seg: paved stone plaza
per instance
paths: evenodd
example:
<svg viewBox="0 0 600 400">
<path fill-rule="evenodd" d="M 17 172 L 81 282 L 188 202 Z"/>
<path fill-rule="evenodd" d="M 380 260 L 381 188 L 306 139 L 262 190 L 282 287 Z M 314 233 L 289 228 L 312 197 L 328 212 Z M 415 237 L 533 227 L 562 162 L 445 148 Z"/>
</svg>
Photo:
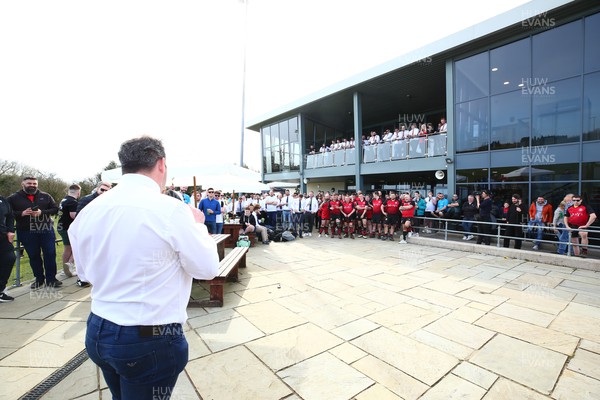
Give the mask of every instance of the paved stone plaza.
<svg viewBox="0 0 600 400">
<path fill-rule="evenodd" d="M 313 238 L 250 248 L 247 270 L 241 270 L 241 282 L 227 285 L 224 308 L 190 309 L 186 335 L 190 346 L 189 362 L 176 387 L 172 399 L 256 400 L 283 399 L 327 400 L 436 399 L 600 399 L 600 272 L 438 248 L 413 240 L 407 245 L 377 240 Z M 89 290 L 74 286 L 75 278 L 69 278 L 58 292 L 30 292 L 27 285 L 9 292 L 18 298 L 12 303 L 0 304 L 0 398 L 18 399 L 84 349 L 85 322 L 90 308 Z M 41 398 L 46 399 L 111 399 L 110 393 L 92 361 L 86 361 Z M 194 297 L 207 296 L 204 288 L 194 288 Z"/>
</svg>

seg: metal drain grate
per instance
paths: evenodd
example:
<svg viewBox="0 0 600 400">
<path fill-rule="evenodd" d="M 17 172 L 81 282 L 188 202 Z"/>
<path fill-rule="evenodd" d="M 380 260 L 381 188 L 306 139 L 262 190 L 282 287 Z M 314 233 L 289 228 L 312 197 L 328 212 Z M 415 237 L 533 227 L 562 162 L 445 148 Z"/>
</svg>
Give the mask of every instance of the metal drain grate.
<svg viewBox="0 0 600 400">
<path fill-rule="evenodd" d="M 89 358 L 86 350 L 84 349 L 69 361 L 62 367 L 53 373 L 46 379 L 33 388 L 28 392 L 19 398 L 19 400 L 38 400 L 47 392 L 61 381 L 87 360 Z"/>
</svg>

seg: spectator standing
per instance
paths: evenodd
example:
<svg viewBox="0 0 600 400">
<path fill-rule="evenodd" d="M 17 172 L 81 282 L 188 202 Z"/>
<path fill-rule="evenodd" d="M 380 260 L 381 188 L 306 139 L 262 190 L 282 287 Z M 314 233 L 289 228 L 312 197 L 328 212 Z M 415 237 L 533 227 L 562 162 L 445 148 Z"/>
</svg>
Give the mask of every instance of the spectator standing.
<svg viewBox="0 0 600 400">
<path fill-rule="evenodd" d="M 472 230 L 472 226 L 476 216 L 479 212 L 479 197 L 476 198 L 472 195 L 468 195 L 467 200 L 462 206 L 462 211 L 463 219 L 462 226 L 464 231 L 464 235 L 462 240 L 472 240 L 474 236 L 471 234 Z"/>
<path fill-rule="evenodd" d="M 204 224 L 206 225 L 209 234 L 217 234 L 216 220 L 216 216 L 221 213 L 221 209 L 219 201 L 214 198 L 214 188 L 207 188 L 207 197 L 201 200 L 200 204 L 198 205 L 198 209 L 205 214 L 205 220 Z"/>
<path fill-rule="evenodd" d="M 215 198 L 219 203 L 221 211 L 218 215 L 217 213 L 215 218 L 216 228 L 216 234 L 221 234 L 223 231 L 224 218 L 224 214 L 226 214 L 226 204 L 224 200 L 222 198 L 222 194 L 221 192 L 217 190 L 214 195 L 215 195 Z"/>
<path fill-rule="evenodd" d="M 433 192 L 428 190 L 428 194 L 426 200 L 425 217 L 430 218 L 436 218 L 435 212 L 437 203 L 437 198 L 433 196 Z M 424 224 L 425 228 L 424 233 L 432 233 L 431 229 L 433 222 L 431 219 L 427 219 Z"/>
<path fill-rule="evenodd" d="M 521 197 L 517 194 L 513 194 L 511 200 L 511 204 L 508 208 L 506 214 L 506 218 L 507 226 L 505 231 L 504 246 L 506 248 L 510 247 L 510 242 L 511 238 L 514 239 L 514 249 L 520 249 L 522 244 L 522 240 L 520 237 L 521 232 L 519 227 L 514 225 L 519 225 L 522 219 L 523 211 L 519 202 Z"/>
<path fill-rule="evenodd" d="M 16 222 L 17 238 L 23 245 L 29 257 L 31 266 L 35 279 L 29 288 L 36 290 L 44 286 L 53 287 L 58 287 L 63 284 L 56 279 L 57 270 L 56 259 L 56 240 L 52 216 L 58 213 L 58 207 L 52 197 L 47 193 L 39 190 L 37 178 L 28 176 L 22 180 L 22 189 L 12 195 L 7 199 L 12 209 Z"/>
<path fill-rule="evenodd" d="M 98 185 L 93 192 L 89 195 L 85 196 L 79 200 L 77 206 L 77 211 L 76 209 L 77 214 L 81 212 L 87 205 L 98 197 L 112 188 L 112 183 L 103 181 L 98 184 Z"/>
<path fill-rule="evenodd" d="M 461 209 L 461 201 L 458 196 L 457 194 L 453 194 L 451 199 L 448 203 L 448 204 L 445 215 L 446 215 L 446 218 L 453 219 L 460 219 Z"/>
<path fill-rule="evenodd" d="M 571 241 L 574 245 L 573 250 L 575 255 L 578 256 L 587 257 L 588 233 L 586 230 L 594 223 L 597 217 L 594 211 L 590 206 L 582 204 L 581 196 L 577 195 L 573 195 L 572 199 L 573 205 L 566 210 L 564 220 L 564 224 L 571 234 Z M 581 252 L 580 252 L 578 241 L 580 237 L 581 241 Z"/>
<path fill-rule="evenodd" d="M 529 209 L 529 219 L 528 230 L 531 232 L 536 231 L 536 239 L 534 243 L 533 250 L 538 250 L 543 236 L 544 227 L 551 224 L 553 220 L 553 210 L 551 205 L 541 196 L 539 196 L 536 201 L 532 203 Z"/>
<path fill-rule="evenodd" d="M 306 232 L 307 236 L 312 236 L 312 231 L 313 229 L 315 216 L 319 208 L 318 201 L 314 196 L 314 192 L 310 191 L 304 201 L 304 206 L 303 204 L 304 212 L 304 219 L 306 227 Z"/>
<path fill-rule="evenodd" d="M 61 237 L 64 249 L 62 257 L 63 269 L 65 276 L 72 277 L 74 270 L 74 262 L 72 252 L 72 250 L 67 232 L 77 213 L 78 199 L 80 195 L 81 188 L 78 184 L 74 184 L 69 187 L 67 195 L 60 202 L 59 206 L 57 231 Z"/>
<path fill-rule="evenodd" d="M 290 205 L 292 213 L 292 224 L 296 237 L 301 238 L 303 237 L 303 227 L 304 211 L 303 206 L 304 204 L 303 199 L 303 195 L 301 194 L 294 193 L 291 204 Z"/>
<path fill-rule="evenodd" d="M 439 127 L 439 132 L 440 134 L 445 133 L 447 133 L 447 125 L 446 120 L 445 118 L 441 118 L 440 124 Z"/>
<path fill-rule="evenodd" d="M 282 218 L 283 230 L 287 230 L 291 228 L 292 223 L 291 218 L 291 200 L 294 200 L 290 194 L 290 190 L 286 188 L 285 194 L 282 198 L 280 203 L 282 211 Z"/>
<path fill-rule="evenodd" d="M 4 197 L 0 196 L 0 302 L 10 302 L 14 300 L 14 297 L 8 295 L 5 290 L 13 268 L 16 258 L 13 243 L 15 235 L 14 229 L 14 216 L 9 203 Z"/>
<path fill-rule="evenodd" d="M 479 232 L 477 240 L 477 244 L 481 244 L 482 242 L 486 245 L 490 245 L 491 237 L 490 239 L 491 226 L 490 222 L 492 221 L 491 217 L 491 213 L 493 204 L 490 194 L 487 190 L 483 190 L 479 196 L 478 202 L 479 204 L 479 212 L 480 222 L 484 222 L 479 226 Z"/>
<path fill-rule="evenodd" d="M 266 210 L 266 224 L 274 229 L 277 224 L 277 209 L 279 202 L 275 194 L 273 189 L 271 189 L 267 197 L 266 196 L 264 202 L 266 207 L 262 207 Z"/>
<path fill-rule="evenodd" d="M 556 209 L 554 213 L 553 224 L 554 232 L 557 236 L 559 243 L 557 251 L 558 254 L 565 255 L 567 250 L 567 245 L 569 241 L 569 231 L 565 228 L 564 221 L 566 203 L 563 200 Z"/>
<path fill-rule="evenodd" d="M 191 198 L 187 193 L 188 187 L 186 186 L 181 186 L 180 188 L 179 195 L 182 199 L 185 204 L 190 204 L 191 202 Z"/>
<path fill-rule="evenodd" d="M 203 213 L 160 193 L 166 179 L 166 165 L 164 149 L 160 141 L 146 136 L 123 143 L 119 152 L 123 175 L 118 186 L 108 194 L 98 199 L 79 214 L 68 230 L 80 276 L 93 284 L 91 310 L 87 323 L 85 343 L 89 357 L 101 370 L 114 399 L 151 399 L 157 393 L 171 393 L 179 375 L 188 362 L 188 345 L 182 330 L 187 318 L 186 310 L 191 290 L 192 279 L 212 279 L 218 272 L 219 261 L 215 242 L 208 235 L 202 223 Z"/>
</svg>

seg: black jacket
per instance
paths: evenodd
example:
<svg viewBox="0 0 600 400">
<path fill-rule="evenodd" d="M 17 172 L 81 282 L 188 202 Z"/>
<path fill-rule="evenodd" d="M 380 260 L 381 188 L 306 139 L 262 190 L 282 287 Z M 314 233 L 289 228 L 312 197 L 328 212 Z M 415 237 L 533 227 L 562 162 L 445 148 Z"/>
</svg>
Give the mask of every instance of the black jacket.
<svg viewBox="0 0 600 400">
<path fill-rule="evenodd" d="M 4 236 L 9 232 L 15 232 L 14 221 L 14 216 L 10 205 L 4 197 L 0 196 L 0 234 Z"/>
<path fill-rule="evenodd" d="M 243 228 L 245 229 L 246 225 L 244 224 L 249 223 L 253 226 L 256 227 L 256 219 L 254 215 L 252 214 L 251 214 L 248 216 L 244 214 L 242 217 L 241 222 Z"/>
<path fill-rule="evenodd" d="M 469 220 L 473 220 L 476 214 L 478 214 L 478 209 L 476 201 L 475 200 L 472 204 L 467 201 L 463 203 L 462 208 L 463 218 Z"/>
<path fill-rule="evenodd" d="M 30 231 L 32 228 L 36 230 L 53 230 L 53 221 L 52 216 L 57 214 L 59 208 L 50 194 L 38 190 L 34 195 L 34 201 L 30 201 L 26 194 L 22 189 L 8 197 L 8 201 L 12 209 L 16 222 L 17 231 Z M 35 205 L 43 212 L 39 217 L 25 216 L 21 215 L 24 210 Z"/>
<path fill-rule="evenodd" d="M 513 224 L 517 224 L 521 223 L 523 212 L 523 205 L 519 206 L 514 204 L 511 204 L 508 209 L 507 216 L 506 214 L 507 222 Z M 518 207 L 522 211 L 516 211 Z"/>
<path fill-rule="evenodd" d="M 79 200 L 76 212 L 78 215 L 85 206 L 86 206 L 97 197 L 99 196 L 99 194 L 96 189 L 93 193 L 84 197 Z"/>
</svg>

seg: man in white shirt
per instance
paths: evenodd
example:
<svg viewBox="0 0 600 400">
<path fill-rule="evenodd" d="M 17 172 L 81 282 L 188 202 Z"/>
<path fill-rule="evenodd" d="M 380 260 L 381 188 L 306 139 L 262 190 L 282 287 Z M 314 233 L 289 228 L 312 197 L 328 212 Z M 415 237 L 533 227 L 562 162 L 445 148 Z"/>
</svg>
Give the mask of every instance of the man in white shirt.
<svg viewBox="0 0 600 400">
<path fill-rule="evenodd" d="M 317 199 L 314 196 L 314 192 L 310 191 L 308 195 L 304 200 L 303 206 L 304 212 L 304 220 L 307 233 L 306 231 L 307 236 L 312 236 L 312 232 L 314 224 L 314 219 L 319 207 Z"/>
<path fill-rule="evenodd" d="M 290 203 L 291 215 L 293 228 L 298 238 L 302 238 L 303 234 L 303 228 L 302 228 L 304 220 L 304 211 L 303 207 L 304 203 L 302 194 L 294 193 L 293 197 Z"/>
<path fill-rule="evenodd" d="M 445 118 L 441 118 L 440 127 L 439 129 L 439 133 L 447 133 L 447 125 L 446 120 Z"/>
<path fill-rule="evenodd" d="M 266 225 L 270 226 L 274 229 L 276 225 L 277 209 L 279 202 L 275 194 L 273 188 L 269 192 L 268 196 L 265 197 L 264 202 L 267 215 Z"/>
<path fill-rule="evenodd" d="M 284 196 L 282 196 L 280 204 L 282 211 L 282 225 L 283 230 L 289 230 L 292 226 L 291 213 L 291 209 L 290 205 L 293 198 L 290 194 L 290 190 L 286 188 Z"/>
<path fill-rule="evenodd" d="M 179 375 L 188 361 L 188 346 L 182 327 L 187 318 L 186 309 L 191 291 L 192 279 L 212 279 L 218 272 L 219 262 L 216 245 L 203 223 L 204 214 L 171 197 L 160 194 L 165 185 L 167 170 L 164 148 L 159 140 L 145 136 L 124 142 L 118 152 L 123 174 L 117 187 L 99 197 L 82 210 L 70 227 L 68 232 L 80 278 L 91 283 L 91 313 L 88 319 L 85 343 L 89 357 L 100 367 L 114 399 L 150 399 L 157 393 L 171 393 Z"/>
</svg>

